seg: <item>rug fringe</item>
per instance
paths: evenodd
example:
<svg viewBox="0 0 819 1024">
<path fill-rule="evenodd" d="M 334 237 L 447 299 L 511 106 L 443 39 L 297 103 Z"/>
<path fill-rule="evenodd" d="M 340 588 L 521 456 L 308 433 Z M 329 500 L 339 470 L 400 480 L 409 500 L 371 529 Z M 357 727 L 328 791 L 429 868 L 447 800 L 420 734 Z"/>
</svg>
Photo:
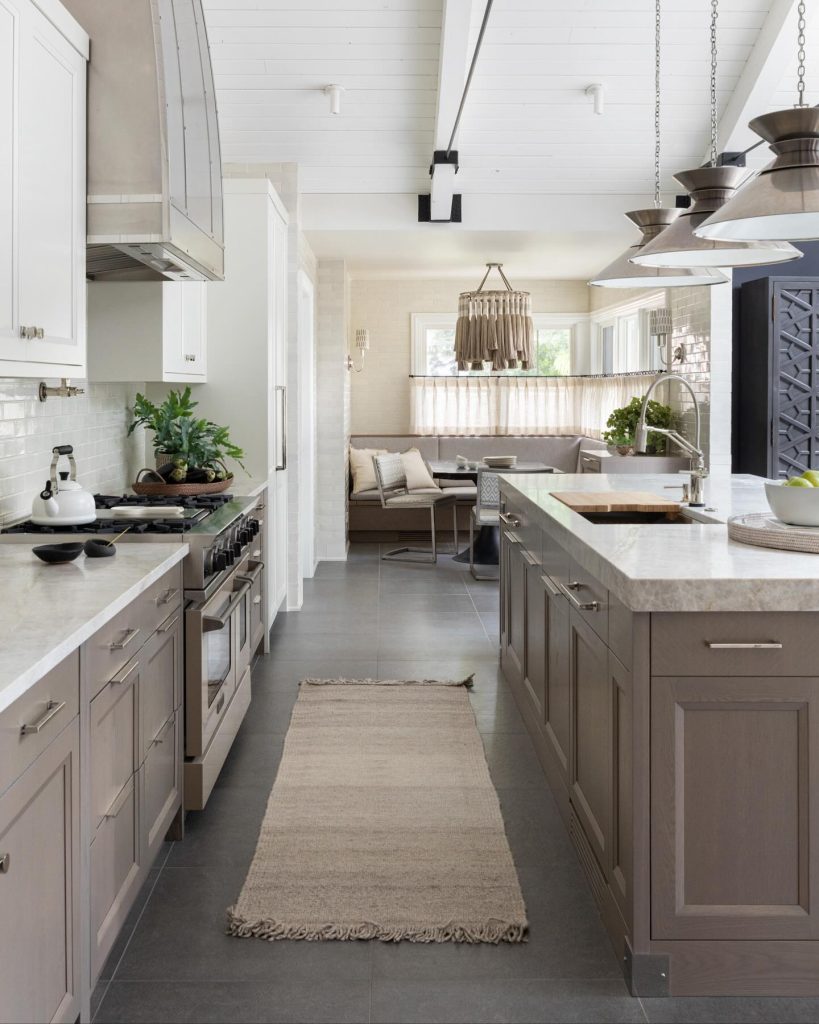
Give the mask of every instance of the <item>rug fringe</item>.
<svg viewBox="0 0 819 1024">
<path fill-rule="evenodd" d="M 229 908 L 228 913 L 227 935 L 248 938 L 254 937 L 267 940 L 344 941 L 377 939 L 384 942 L 406 941 L 424 943 L 458 942 L 471 944 L 486 943 L 522 943 L 527 941 L 528 925 L 492 920 L 482 925 L 450 923 L 442 926 L 427 928 L 399 927 L 389 928 L 368 922 L 345 926 L 328 924 L 314 926 L 287 924 L 262 919 L 251 922 L 236 913 L 234 908 Z"/>
<path fill-rule="evenodd" d="M 324 686 L 329 685 L 369 685 L 392 686 L 415 685 L 431 685 L 453 687 L 463 687 L 469 689 L 474 688 L 474 673 L 461 680 L 447 680 L 425 679 L 416 680 L 376 679 L 368 678 L 364 679 L 346 678 L 306 678 L 300 681 L 300 685 Z"/>
</svg>

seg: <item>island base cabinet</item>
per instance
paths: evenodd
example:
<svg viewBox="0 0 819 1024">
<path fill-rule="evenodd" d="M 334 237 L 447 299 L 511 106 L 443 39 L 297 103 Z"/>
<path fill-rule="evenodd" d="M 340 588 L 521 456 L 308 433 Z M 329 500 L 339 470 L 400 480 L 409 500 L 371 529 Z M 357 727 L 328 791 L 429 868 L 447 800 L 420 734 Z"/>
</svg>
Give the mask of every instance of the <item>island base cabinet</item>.
<svg viewBox="0 0 819 1024">
<path fill-rule="evenodd" d="M 819 780 L 815 771 L 819 752 L 819 678 L 654 677 L 652 685 L 652 939 L 802 940 L 819 938 Z"/>
<path fill-rule="evenodd" d="M 0 1021 L 6 1024 L 13 1022 L 74 1022 L 80 1013 L 79 900 L 80 857 L 79 796 L 79 721 L 74 719 L 0 799 L 0 915 L 4 936 L 3 953 L 0 959 Z"/>
<path fill-rule="evenodd" d="M 523 682 L 525 670 L 527 564 L 524 560 L 519 538 L 512 531 L 501 529 L 501 555 L 500 564 L 503 577 L 502 587 L 501 630 L 501 663 L 507 679 Z"/>
<path fill-rule="evenodd" d="M 142 860 L 147 865 L 154 861 L 181 801 L 181 777 L 182 773 L 181 736 L 182 711 L 173 713 L 154 739 L 151 747 L 139 772 L 141 813 L 141 830 L 143 847 Z"/>
</svg>

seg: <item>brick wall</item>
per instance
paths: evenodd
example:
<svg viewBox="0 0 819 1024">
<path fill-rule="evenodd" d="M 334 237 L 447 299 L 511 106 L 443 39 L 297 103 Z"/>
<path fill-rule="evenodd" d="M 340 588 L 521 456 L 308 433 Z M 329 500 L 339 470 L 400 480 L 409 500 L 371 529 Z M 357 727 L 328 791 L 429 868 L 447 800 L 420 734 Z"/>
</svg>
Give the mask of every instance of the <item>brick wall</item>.
<svg viewBox="0 0 819 1024">
<path fill-rule="evenodd" d="M 142 430 L 130 438 L 126 435 L 136 390 L 144 390 L 140 385 L 73 383 L 85 389 L 85 394 L 72 398 L 49 398 L 45 404 L 37 399 L 38 380 L 0 378 L 0 525 L 30 514 L 32 501 L 48 477 L 52 447 L 58 444 L 74 445 L 79 481 L 89 491 L 121 494 L 144 463 L 144 439 Z"/>
</svg>

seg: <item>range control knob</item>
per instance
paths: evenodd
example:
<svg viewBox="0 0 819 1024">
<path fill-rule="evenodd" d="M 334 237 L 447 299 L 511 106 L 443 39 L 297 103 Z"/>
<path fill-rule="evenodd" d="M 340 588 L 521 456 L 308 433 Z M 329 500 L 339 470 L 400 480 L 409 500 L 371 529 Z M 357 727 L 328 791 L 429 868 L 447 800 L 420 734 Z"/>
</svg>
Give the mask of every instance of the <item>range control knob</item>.
<svg viewBox="0 0 819 1024">
<path fill-rule="evenodd" d="M 233 549 L 229 547 L 223 552 L 223 556 L 226 561 L 226 566 L 231 566 L 234 564 L 235 558 L 233 551 Z"/>
<path fill-rule="evenodd" d="M 247 528 L 242 528 L 239 533 L 239 538 L 240 542 L 243 546 L 248 544 L 250 541 L 252 536 L 251 531 Z"/>
<path fill-rule="evenodd" d="M 213 557 L 213 565 L 214 571 L 219 572 L 224 570 L 227 566 L 227 561 L 225 553 L 219 550 Z"/>
<path fill-rule="evenodd" d="M 251 533 L 252 537 L 258 536 L 260 529 L 260 525 L 258 520 L 252 519 L 250 522 Z"/>
<path fill-rule="evenodd" d="M 241 554 L 242 550 L 242 544 L 238 541 L 234 541 L 231 547 L 234 558 L 238 558 Z"/>
</svg>

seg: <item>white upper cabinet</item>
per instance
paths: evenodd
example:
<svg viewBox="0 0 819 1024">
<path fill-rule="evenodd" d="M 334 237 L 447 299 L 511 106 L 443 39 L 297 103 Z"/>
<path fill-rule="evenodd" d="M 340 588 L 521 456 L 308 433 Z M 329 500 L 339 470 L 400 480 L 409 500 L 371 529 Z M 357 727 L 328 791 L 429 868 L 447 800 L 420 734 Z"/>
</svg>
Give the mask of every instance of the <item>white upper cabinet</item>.
<svg viewBox="0 0 819 1024">
<path fill-rule="evenodd" d="M 88 283 L 88 376 L 90 380 L 113 382 L 161 382 L 204 383 L 207 379 L 206 297 L 204 283 L 99 281 Z"/>
<path fill-rule="evenodd" d="M 56 0 L 0 0 L 0 134 L 8 143 L 0 147 L 0 374 L 5 376 L 84 375 L 86 348 L 85 256 L 85 145 L 87 36 Z"/>
</svg>

